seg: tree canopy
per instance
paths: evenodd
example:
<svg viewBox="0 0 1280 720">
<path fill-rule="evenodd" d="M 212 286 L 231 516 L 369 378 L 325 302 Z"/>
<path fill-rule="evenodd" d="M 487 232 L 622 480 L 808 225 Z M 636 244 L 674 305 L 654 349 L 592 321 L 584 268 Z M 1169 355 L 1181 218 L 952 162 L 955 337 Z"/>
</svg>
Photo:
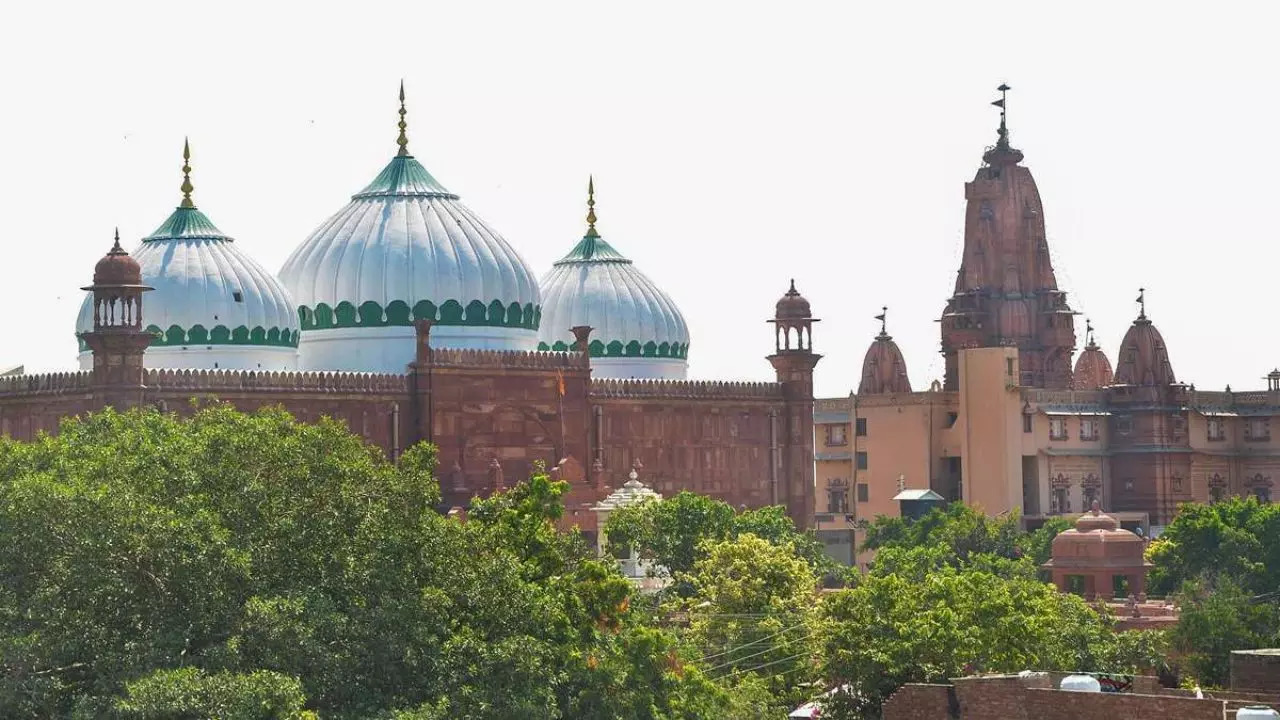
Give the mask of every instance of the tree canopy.
<svg viewBox="0 0 1280 720">
<path fill-rule="evenodd" d="M 713 718 L 724 697 L 696 666 L 682 663 L 674 636 L 631 607 L 631 588 L 612 564 L 597 562 L 579 536 L 554 530 L 564 487 L 540 472 L 508 493 L 478 503 L 466 523 L 438 515 L 433 448 L 414 446 L 394 465 L 333 420 L 303 425 L 278 408 L 243 414 L 215 404 L 186 419 L 149 410 L 101 413 L 64 423 L 58 435 L 27 443 L 0 441 L 0 717 L 228 718 L 438 718 Z"/>
</svg>

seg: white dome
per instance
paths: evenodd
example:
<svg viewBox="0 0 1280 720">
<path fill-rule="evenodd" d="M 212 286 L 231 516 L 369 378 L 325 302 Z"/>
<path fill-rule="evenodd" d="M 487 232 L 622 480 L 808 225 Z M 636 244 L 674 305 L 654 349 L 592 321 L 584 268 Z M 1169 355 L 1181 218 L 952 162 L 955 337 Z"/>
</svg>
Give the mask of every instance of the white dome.
<svg viewBox="0 0 1280 720">
<path fill-rule="evenodd" d="M 155 368 L 296 370 L 299 326 L 294 303 L 280 282 L 241 250 L 189 201 L 190 186 L 186 183 L 184 203 L 130 255 L 140 264 L 143 283 L 155 288 L 143 298 L 142 322 L 156 337 L 144 353 L 144 366 Z M 87 294 L 77 321 L 77 334 L 93 330 L 92 294 Z M 80 364 L 83 369 L 92 369 L 92 354 L 81 340 Z"/>
<path fill-rule="evenodd" d="M 403 373 L 415 354 L 414 320 L 432 319 L 431 343 L 436 347 L 532 351 L 536 346 L 541 302 L 535 276 L 517 252 L 429 174 L 421 164 L 402 150 L 371 183 L 294 250 L 279 274 L 300 306 L 301 326 L 300 363 L 304 369 L 317 369 Z"/>
<path fill-rule="evenodd" d="M 589 348 L 594 375 L 604 377 L 667 379 L 686 378 L 689 334 L 684 318 L 672 300 L 629 260 L 612 248 L 595 230 L 593 208 L 589 215 L 590 226 L 586 235 L 567 256 L 557 262 L 541 282 L 543 309 L 539 350 L 566 350 L 573 345 L 572 326 L 589 326 L 593 328 Z"/>
</svg>

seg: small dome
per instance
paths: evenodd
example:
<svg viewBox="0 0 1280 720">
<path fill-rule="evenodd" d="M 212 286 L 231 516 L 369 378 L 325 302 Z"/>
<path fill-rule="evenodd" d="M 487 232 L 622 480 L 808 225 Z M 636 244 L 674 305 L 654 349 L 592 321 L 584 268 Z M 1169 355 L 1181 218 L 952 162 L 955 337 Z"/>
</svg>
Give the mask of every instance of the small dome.
<svg viewBox="0 0 1280 720">
<path fill-rule="evenodd" d="M 1113 371 L 1110 361 L 1094 340 L 1092 324 L 1087 324 L 1087 333 L 1088 339 L 1086 347 L 1077 359 L 1073 373 L 1072 388 L 1078 390 L 1096 390 L 1113 384 Z"/>
<path fill-rule="evenodd" d="M 776 319 L 782 320 L 789 319 L 806 319 L 812 317 L 810 302 L 796 291 L 794 279 L 791 279 L 789 291 L 776 303 Z"/>
<path fill-rule="evenodd" d="M 885 315 L 881 315 L 882 329 L 869 348 L 864 358 L 861 380 L 857 391 L 858 395 L 868 394 L 911 393 L 911 388 L 904 359 L 899 347 L 883 326 Z"/>
<path fill-rule="evenodd" d="M 1114 567 L 1143 567 L 1147 565 L 1143 556 L 1145 541 L 1132 532 L 1120 528 L 1118 521 L 1113 517 L 1102 513 L 1096 500 L 1092 510 L 1078 518 L 1074 528 L 1059 533 L 1051 543 L 1051 566 L 1060 568 L 1093 566 L 1102 560 Z"/>
<path fill-rule="evenodd" d="M 145 283 L 155 289 L 147 297 L 141 322 L 156 336 L 144 353 L 144 364 L 150 368 L 293 370 L 297 365 L 298 323 L 292 299 L 278 280 L 237 247 L 233 239 L 220 231 L 191 201 L 190 167 L 184 164 L 183 203 L 133 252 L 131 261 Z M 77 333 L 93 330 L 93 303 L 91 294 L 84 299 L 77 323 Z M 92 368 L 92 355 L 81 340 L 80 364 L 83 369 Z M 189 150 L 184 147 L 184 160 L 189 159 Z"/>
<path fill-rule="evenodd" d="M 95 265 L 93 280 L 94 286 L 137 286 L 142 284 L 140 264 L 122 249 L 119 240 L 118 228 L 115 235 L 114 247 Z"/>
<path fill-rule="evenodd" d="M 1120 348 L 1115 375 L 1115 383 L 1123 385 L 1152 386 L 1173 385 L 1176 380 L 1170 361 L 1168 352 L 1160 333 L 1146 316 L 1144 306 L 1138 317 L 1127 331 Z"/>
<path fill-rule="evenodd" d="M 666 293 L 600 236 L 595 227 L 593 181 L 589 186 L 588 231 L 571 252 L 555 264 L 540 283 L 543 306 L 539 335 L 539 350 L 570 350 L 574 341 L 570 328 L 581 325 L 593 328 L 589 345 L 592 367 L 596 376 L 680 379 L 686 378 L 689 332 L 682 314 Z"/>
<path fill-rule="evenodd" d="M 437 347 L 507 350 L 534 350 L 542 306 L 537 281 L 529 266 L 510 244 L 442 186 L 407 150 L 402 89 L 400 151 L 369 185 L 303 241 L 285 262 L 279 275 L 298 303 L 302 332 L 299 361 L 305 369 L 366 371 L 402 373 L 415 356 L 415 320 L 432 319 L 431 343 Z"/>
</svg>

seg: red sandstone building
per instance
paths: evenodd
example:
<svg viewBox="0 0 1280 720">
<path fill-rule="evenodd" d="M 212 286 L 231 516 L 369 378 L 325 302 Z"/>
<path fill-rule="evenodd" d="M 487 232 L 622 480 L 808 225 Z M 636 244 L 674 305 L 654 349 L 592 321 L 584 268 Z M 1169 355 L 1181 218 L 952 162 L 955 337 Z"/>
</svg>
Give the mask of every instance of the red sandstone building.
<svg viewBox="0 0 1280 720">
<path fill-rule="evenodd" d="M 182 203 L 130 254 L 117 243 L 98 264 L 77 324 L 80 372 L 0 376 L 0 434 L 26 441 L 57 429 L 61 419 L 102 408 L 148 406 L 187 413 L 193 399 L 218 399 L 246 410 L 280 404 L 301 420 L 334 417 L 393 457 L 416 442 L 429 441 L 439 446 L 439 475 L 447 508 L 513 484 L 541 462 L 572 484 L 568 521 L 593 531 L 596 515 L 586 509 L 624 483 L 633 467 L 643 467 L 644 483 L 665 495 L 691 489 L 740 506 L 784 505 L 800 527 L 811 523 L 813 500 L 813 371 L 820 357 L 812 351 L 812 312 L 793 284 L 774 309 L 773 383 L 685 381 L 689 336 L 682 315 L 664 292 L 597 232 L 594 185 L 590 182 L 586 233 L 540 282 L 509 242 L 470 211 L 409 153 L 402 89 L 397 154 L 379 175 L 300 245 L 277 277 L 260 266 L 194 204 L 189 148 L 184 148 Z"/>
<path fill-rule="evenodd" d="M 985 151 L 975 177 L 965 184 L 964 252 L 953 291 L 939 317 L 946 376 L 922 389 L 909 381 L 903 353 L 884 325 L 866 353 L 856 393 L 816 401 L 816 525 L 825 541 L 849 554 L 858 525 L 879 515 L 898 515 L 896 496 L 903 490 L 931 489 L 947 500 L 964 500 L 994 515 L 1018 510 L 1032 527 L 1050 516 L 1077 515 L 1097 502 L 1126 527 L 1148 536 L 1169 522 L 1181 502 L 1211 502 L 1233 495 L 1252 495 L 1267 503 L 1280 476 L 1280 435 L 1272 432 L 1280 413 L 1280 370 L 1270 374 L 1266 390 L 1208 392 L 1178 381 L 1173 369 L 1173 354 L 1146 311 L 1145 292 L 1138 290 L 1138 312 L 1111 363 L 1086 322 L 1085 348 L 1077 355 L 1076 317 L 1056 279 L 1048 248 L 1044 203 L 1022 152 L 1012 146 L 1003 113 L 996 143 Z"/>
</svg>

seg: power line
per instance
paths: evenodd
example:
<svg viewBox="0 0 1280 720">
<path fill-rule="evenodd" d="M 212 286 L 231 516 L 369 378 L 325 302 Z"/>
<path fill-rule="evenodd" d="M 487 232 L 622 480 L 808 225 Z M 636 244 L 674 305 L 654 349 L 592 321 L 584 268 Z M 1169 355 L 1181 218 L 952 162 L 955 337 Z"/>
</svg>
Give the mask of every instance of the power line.
<svg viewBox="0 0 1280 720">
<path fill-rule="evenodd" d="M 734 647 L 718 653 L 706 656 L 697 660 L 700 663 L 718 657 L 724 656 L 750 646 L 773 638 L 795 629 L 803 627 L 808 623 L 799 623 L 799 624 L 786 628 L 771 635 L 763 637 L 747 643 Z"/>
<path fill-rule="evenodd" d="M 707 672 L 711 672 L 743 661 L 749 659 L 772 652 L 778 648 L 797 641 L 796 637 L 785 640 L 777 645 L 756 653 L 735 659 L 708 669 Z M 811 640 L 814 636 L 814 632 L 799 639 L 801 641 Z"/>
</svg>

